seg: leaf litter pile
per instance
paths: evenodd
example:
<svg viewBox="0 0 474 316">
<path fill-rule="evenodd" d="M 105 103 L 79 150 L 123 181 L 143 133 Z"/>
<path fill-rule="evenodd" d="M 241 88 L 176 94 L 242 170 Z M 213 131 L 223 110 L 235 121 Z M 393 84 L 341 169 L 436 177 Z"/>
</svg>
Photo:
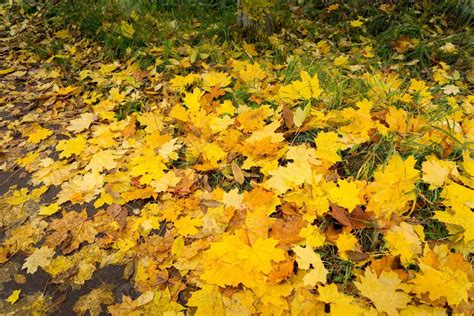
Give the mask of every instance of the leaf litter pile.
<svg viewBox="0 0 474 316">
<path fill-rule="evenodd" d="M 192 33 L 172 47 L 150 46 L 119 60 L 106 59 L 100 44 L 82 37 L 77 28 L 49 29 L 41 11 L 30 13 L 11 11 L 5 5 L 2 9 L 0 60 L 1 161 L 0 236 L 0 311 L 6 315 L 56 313 L 130 315 L 319 315 L 419 315 L 472 314 L 474 227 L 474 160 L 471 154 L 474 137 L 474 96 L 472 92 L 472 69 L 456 69 L 456 61 L 463 52 L 446 39 L 447 25 L 441 18 L 425 28 L 438 59 L 418 72 L 417 61 L 403 59 L 420 45 L 420 39 L 402 36 L 390 44 L 391 63 L 385 63 L 374 49 L 375 39 L 364 32 L 370 15 L 334 25 L 302 20 L 294 31 L 270 36 L 267 46 L 242 43 L 203 43 L 191 46 Z M 314 24 L 320 29 L 310 37 L 307 28 Z M 124 21 L 121 33 L 135 31 Z M 331 6 L 325 14 L 337 14 L 338 6 Z"/>
</svg>

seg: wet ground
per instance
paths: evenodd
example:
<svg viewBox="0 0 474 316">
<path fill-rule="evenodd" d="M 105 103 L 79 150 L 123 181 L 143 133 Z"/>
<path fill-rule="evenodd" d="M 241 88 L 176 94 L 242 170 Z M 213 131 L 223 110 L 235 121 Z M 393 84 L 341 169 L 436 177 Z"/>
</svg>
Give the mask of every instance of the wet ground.
<svg viewBox="0 0 474 316">
<path fill-rule="evenodd" d="M 34 311 L 40 311 L 31 305 L 33 301 L 37 301 L 39 296 L 44 295 L 46 308 L 42 310 L 50 315 L 70 315 L 75 314 L 73 308 L 79 298 L 101 285 L 107 284 L 113 286 L 113 293 L 116 301 L 120 301 L 123 294 L 134 298 L 138 295 L 133 289 L 132 283 L 124 279 L 124 266 L 112 265 L 96 270 L 93 274 L 91 279 L 86 281 L 84 285 L 79 287 L 68 281 L 59 284 L 53 283 L 50 275 L 40 268 L 33 274 L 28 274 L 22 267 L 28 254 L 20 252 L 10 257 L 7 261 L 0 265 L 0 314 L 9 315 L 30 315 Z M 14 95 L 14 91 L 22 92 L 34 85 L 26 76 L 13 80 L 0 76 L 0 86 L 9 87 L 10 93 L 0 92 L 0 135 L 6 137 L 8 130 L 7 126 L 33 111 L 40 104 L 41 96 L 27 100 L 20 100 Z M 20 145 L 20 135 L 13 135 L 13 140 L 9 141 L 9 145 L 0 149 L 0 171 L 0 196 L 4 196 L 13 186 L 17 189 L 25 188 L 32 189 L 29 185 L 30 175 L 23 169 L 11 162 L 15 156 L 20 157 L 24 151 Z M 13 50 L 18 50 L 17 43 L 10 37 L 11 41 L 0 49 L 0 60 L 5 61 Z M 42 203 L 50 203 L 58 192 L 58 188 L 51 186 L 41 198 Z M 16 303 L 14 312 L 12 304 L 5 301 L 14 290 L 21 290 L 21 299 Z M 5 241 L 7 228 L 0 224 L 0 245 Z M 28 71 L 33 72 L 41 65 L 31 64 Z M 0 38 L 9 37 L 5 32 L 0 32 Z M 89 210 L 93 210 L 91 204 L 82 206 Z M 24 308 L 18 309 L 18 304 L 23 304 Z M 3 69 L 7 67 L 0 63 L 0 68 Z M 54 129 L 54 123 L 49 127 Z M 107 314 L 104 307 L 103 314 Z M 53 151 L 51 155 L 56 155 Z M 2 210 L 1 214 L 6 210 Z"/>
<path fill-rule="evenodd" d="M 120 301 L 123 295 L 135 298 L 138 296 L 131 282 L 124 279 L 124 267 L 116 265 L 107 266 L 94 272 L 91 279 L 85 282 L 83 286 L 79 287 L 67 282 L 60 284 L 53 283 L 50 275 L 40 268 L 34 274 L 26 274 L 25 270 L 21 270 L 26 256 L 22 253 L 18 253 L 11 257 L 8 262 L 0 267 L 0 300 L 5 301 L 12 291 L 20 289 L 23 296 L 37 296 L 39 292 L 50 298 L 48 314 L 53 315 L 70 315 L 74 314 L 73 307 L 80 297 L 88 293 L 93 289 L 105 284 L 113 286 L 113 292 L 116 301 Z M 11 186 L 15 186 L 18 188 L 28 187 L 28 183 L 29 177 L 25 171 L 19 168 L 13 170 L 0 172 L 0 195 L 5 194 Z M 56 188 L 50 188 L 41 198 L 46 202 L 51 201 L 57 192 Z M 4 242 L 5 234 L 4 229 L 0 227 L 0 243 Z M 8 303 L 3 306 L 7 310 L 0 308 L 1 312 L 8 314 Z M 92 209 L 91 205 L 86 205 L 86 208 Z M 9 278 L 13 275 L 14 279 Z"/>
</svg>

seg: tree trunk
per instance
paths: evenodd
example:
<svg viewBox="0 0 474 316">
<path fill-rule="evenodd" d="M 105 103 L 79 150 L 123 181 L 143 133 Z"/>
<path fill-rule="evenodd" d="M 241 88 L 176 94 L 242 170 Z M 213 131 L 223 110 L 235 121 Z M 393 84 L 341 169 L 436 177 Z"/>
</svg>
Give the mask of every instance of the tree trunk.
<svg viewBox="0 0 474 316">
<path fill-rule="evenodd" d="M 241 8 L 241 1 L 239 0 L 237 0 L 237 13 L 238 11 L 237 18 L 237 22 L 240 27 L 245 28 L 250 28 L 251 24 L 252 24 L 250 19 Z"/>
<path fill-rule="evenodd" d="M 252 18 L 248 16 L 242 6 L 241 0 L 237 0 L 237 23 L 242 29 L 246 31 L 247 36 L 255 39 L 262 38 L 269 35 L 273 33 L 274 29 L 274 20 L 271 14 L 266 14 L 263 16 L 257 18 L 259 19 Z"/>
</svg>

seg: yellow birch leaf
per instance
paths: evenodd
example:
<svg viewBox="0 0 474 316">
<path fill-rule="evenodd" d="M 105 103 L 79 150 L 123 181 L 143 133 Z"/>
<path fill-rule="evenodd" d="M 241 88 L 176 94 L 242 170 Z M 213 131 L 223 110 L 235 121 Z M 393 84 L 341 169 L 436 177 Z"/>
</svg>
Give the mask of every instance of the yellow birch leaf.
<svg viewBox="0 0 474 316">
<path fill-rule="evenodd" d="M 305 109 L 301 109 L 299 106 L 296 110 L 293 117 L 293 121 L 295 126 L 298 127 L 302 126 L 307 117 L 310 112 L 311 109 L 310 104 L 308 104 L 303 108 Z"/>
<path fill-rule="evenodd" d="M 6 301 L 12 304 L 13 304 L 17 301 L 18 301 L 20 293 L 21 293 L 21 289 L 17 290 L 14 290 L 10 296 L 6 299 Z"/>
</svg>

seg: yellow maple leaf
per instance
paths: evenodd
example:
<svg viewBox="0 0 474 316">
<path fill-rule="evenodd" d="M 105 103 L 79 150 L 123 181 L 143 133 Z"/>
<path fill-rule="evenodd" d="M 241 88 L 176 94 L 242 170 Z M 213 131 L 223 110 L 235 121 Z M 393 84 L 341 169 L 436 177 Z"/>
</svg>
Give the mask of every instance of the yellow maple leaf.
<svg viewBox="0 0 474 316">
<path fill-rule="evenodd" d="M 255 287 L 252 290 L 256 297 L 256 300 L 262 302 L 257 310 L 258 314 L 265 315 L 284 315 L 285 311 L 289 311 L 289 308 L 287 298 L 293 290 L 292 284 L 286 283 L 274 284 L 270 284 L 265 282 L 261 282 Z"/>
<path fill-rule="evenodd" d="M 281 194 L 291 189 L 295 189 L 304 183 L 312 183 L 312 179 L 311 166 L 308 162 L 297 162 L 295 163 L 291 163 L 284 167 L 280 167 L 275 170 L 269 171 L 269 173 L 272 177 L 264 183 L 267 188 L 273 189 L 276 193 Z"/>
<path fill-rule="evenodd" d="M 160 179 L 164 174 L 164 170 L 167 169 L 165 165 L 161 156 L 155 154 L 153 150 L 146 148 L 144 148 L 143 154 L 133 158 L 132 157 L 131 164 L 130 174 L 133 176 L 141 176 L 140 181 L 141 184 L 150 184 L 152 180 Z"/>
<path fill-rule="evenodd" d="M 361 293 L 361 295 L 370 299 L 373 303 L 377 310 L 381 313 L 386 312 L 389 316 L 398 315 L 398 310 L 406 307 L 411 298 L 406 293 L 402 291 L 401 281 L 396 273 L 392 271 L 388 272 L 383 270 L 378 277 L 370 268 L 367 268 L 363 276 L 360 277 L 360 282 L 354 282 L 354 283 Z"/>
<path fill-rule="evenodd" d="M 457 176 L 458 174 L 455 162 L 439 160 L 434 156 L 429 156 L 427 160 L 423 162 L 422 167 L 423 174 L 422 179 L 426 183 L 430 184 L 430 189 L 432 190 L 442 186 L 445 182 L 449 175 Z"/>
<path fill-rule="evenodd" d="M 56 150 L 61 151 L 59 155 L 60 158 L 68 158 L 72 156 L 72 155 L 76 155 L 77 156 L 81 154 L 85 148 L 87 140 L 81 135 L 80 136 L 66 140 L 61 140 L 56 146 Z"/>
<path fill-rule="evenodd" d="M 5 202 L 10 205 L 13 206 L 21 205 L 25 203 L 28 199 L 28 196 L 29 192 L 28 188 L 20 188 L 22 189 L 12 191 L 8 196 L 5 196 Z"/>
<path fill-rule="evenodd" d="M 192 114 L 196 114 L 194 113 L 198 112 L 201 107 L 200 102 L 201 99 L 204 94 L 205 93 L 198 88 L 194 88 L 193 92 L 191 93 L 185 93 L 185 98 L 184 96 L 183 101 L 186 106 L 191 113 Z"/>
<path fill-rule="evenodd" d="M 244 247 L 248 247 L 238 236 L 232 235 L 224 235 L 221 241 L 212 243 L 204 255 L 203 265 L 205 268 L 200 278 L 210 284 L 222 286 L 228 285 L 235 286 L 239 285 L 241 283 L 247 286 L 255 286 L 255 280 L 258 276 L 252 267 L 244 264 L 244 261 L 239 258 L 239 253 Z M 236 271 L 235 268 L 236 264 L 246 268 Z"/>
<path fill-rule="evenodd" d="M 122 35 L 129 39 L 133 38 L 135 31 L 132 25 L 130 24 L 126 21 L 122 20 L 120 23 L 120 28 Z"/>
<path fill-rule="evenodd" d="M 304 238 L 305 238 L 307 245 L 308 246 L 314 248 L 320 247 L 324 245 L 325 237 L 325 236 L 317 226 L 308 224 L 307 226 L 302 228 L 300 231 L 299 235 Z"/>
<path fill-rule="evenodd" d="M 56 32 L 55 31 L 55 36 L 61 39 L 66 39 L 72 36 L 70 34 L 68 31 L 69 30 L 61 30 Z"/>
<path fill-rule="evenodd" d="M 350 122 L 348 125 L 343 126 L 339 128 L 340 131 L 346 133 L 348 138 L 350 142 L 357 144 L 365 142 L 371 140 L 369 135 L 371 130 L 375 129 L 379 130 L 383 134 L 386 128 L 383 124 L 378 124 L 376 121 L 372 120 L 371 111 L 373 103 L 367 99 L 362 99 L 364 100 L 356 102 L 357 111 L 353 108 L 344 108 L 341 114 L 346 120 Z"/>
<path fill-rule="evenodd" d="M 44 128 L 36 124 L 34 127 L 32 132 L 28 134 L 28 138 L 27 141 L 31 143 L 36 144 L 52 135 L 53 133 L 51 130 Z"/>
<path fill-rule="evenodd" d="M 231 78 L 227 73 L 223 72 L 220 72 L 212 71 L 203 75 L 203 89 L 207 91 L 210 91 L 212 87 L 218 86 L 221 88 L 227 87 L 231 82 Z"/>
<path fill-rule="evenodd" d="M 429 88 L 428 87 L 425 81 L 413 78 L 410 83 L 409 90 L 412 91 L 417 92 L 421 92 Z"/>
<path fill-rule="evenodd" d="M 38 268 L 39 267 L 43 267 L 47 266 L 50 262 L 55 253 L 54 249 L 50 248 L 46 246 L 44 246 L 40 248 L 36 248 L 34 252 L 28 257 L 26 258 L 22 268 L 27 270 L 27 273 L 32 274 L 36 272 Z"/>
<path fill-rule="evenodd" d="M 474 208 L 474 199 L 472 198 L 474 195 L 474 190 L 456 183 L 452 182 L 444 186 L 441 195 L 442 198 L 444 198 L 443 204 L 454 208 L 460 206 L 466 206 L 470 208 Z"/>
<path fill-rule="evenodd" d="M 314 288 L 318 283 L 326 284 L 327 280 L 326 276 L 327 276 L 328 272 L 327 270 L 322 263 L 321 264 L 315 267 L 315 268 L 308 271 L 303 278 L 303 281 L 304 285 Z"/>
<path fill-rule="evenodd" d="M 207 143 L 202 150 L 203 158 L 207 161 L 214 167 L 218 167 L 220 161 L 227 157 L 227 153 L 218 145 L 214 143 Z"/>
<path fill-rule="evenodd" d="M 379 166 L 374 175 L 375 181 L 369 184 L 367 188 L 369 199 L 367 210 L 374 213 L 379 217 L 389 218 L 393 213 L 398 214 L 402 213 L 406 211 L 408 202 L 413 200 L 417 197 L 414 192 L 415 184 L 419 177 L 419 171 L 415 169 L 416 160 L 413 156 L 409 156 L 405 161 L 398 154 L 394 154 L 389 160 L 386 166 Z"/>
<path fill-rule="evenodd" d="M 117 166 L 117 162 L 113 160 L 117 158 L 116 157 L 113 152 L 114 151 L 108 150 L 103 150 L 94 154 L 91 158 L 88 165 L 85 168 L 85 170 L 90 170 L 94 173 L 96 173 L 100 172 L 104 170 L 108 170 L 113 169 Z"/>
<path fill-rule="evenodd" d="M 298 107 L 295 111 L 293 118 L 293 122 L 296 127 L 301 127 L 306 119 L 310 112 L 311 108 L 310 104 L 308 103 L 302 110 L 301 107 Z"/>
<path fill-rule="evenodd" d="M 463 237 L 464 235 L 464 241 L 467 243 L 474 240 L 474 214 L 468 206 L 462 205 L 458 205 L 449 210 L 443 212 L 439 211 L 435 212 L 434 218 L 442 222 L 462 227 L 464 230 Z"/>
<path fill-rule="evenodd" d="M 162 114 L 159 113 L 155 111 L 152 112 L 145 112 L 139 113 L 141 114 L 137 116 L 137 120 L 141 123 L 139 124 L 142 125 L 146 126 L 145 131 L 150 134 L 161 131 L 163 128 L 163 121 Z"/>
<path fill-rule="evenodd" d="M 172 188 L 176 186 L 181 180 L 181 178 L 177 176 L 176 175 L 174 171 L 169 171 L 157 180 L 154 180 L 150 183 L 157 193 L 166 191 L 170 188 Z"/>
<path fill-rule="evenodd" d="M 30 152 L 23 157 L 19 158 L 16 160 L 19 165 L 23 167 L 27 168 L 27 172 L 29 170 L 28 167 L 31 164 L 38 158 L 40 153 L 38 152 Z"/>
<path fill-rule="evenodd" d="M 301 80 L 301 87 L 300 94 L 304 99 L 308 99 L 308 100 L 312 98 L 315 99 L 319 97 L 323 91 L 320 87 L 319 80 L 317 74 L 311 77 L 306 71 L 302 71 L 300 72 Z"/>
<path fill-rule="evenodd" d="M 39 199 L 39 197 L 43 195 L 48 189 L 48 187 L 46 186 L 41 186 L 32 190 L 31 190 L 30 194 L 29 194 L 31 198 L 35 199 Z"/>
<path fill-rule="evenodd" d="M 337 186 L 334 184 L 330 185 L 329 190 L 328 188 L 329 199 L 334 203 L 349 210 L 351 213 L 355 207 L 361 203 L 359 196 L 360 192 L 359 188 L 355 182 L 348 182 L 347 180 L 343 180 L 339 179 L 337 183 L 339 185 Z"/>
<path fill-rule="evenodd" d="M 333 283 L 325 286 L 319 286 L 318 289 L 319 296 L 319 300 L 325 303 L 330 304 L 331 310 L 331 315 L 367 315 L 367 310 L 360 305 L 353 297 L 345 294 L 338 291 L 337 285 Z"/>
<path fill-rule="evenodd" d="M 264 273 L 268 274 L 271 270 L 271 261 L 277 262 L 281 261 L 285 259 L 284 252 L 283 250 L 275 247 L 279 241 L 272 238 L 264 239 L 260 238 L 254 242 L 252 246 L 247 246 L 239 251 L 239 258 L 245 261 L 249 265 L 255 269 Z"/>
<path fill-rule="evenodd" d="M 185 247 L 185 240 L 183 236 L 178 236 L 174 241 L 171 250 L 171 254 L 176 256 L 179 257 L 180 257 Z"/>
<path fill-rule="evenodd" d="M 347 257 L 346 251 L 355 251 L 357 246 L 358 246 L 358 242 L 356 238 L 351 234 L 346 232 L 342 232 L 344 233 L 340 234 L 336 242 L 336 245 L 339 251 L 339 256 L 343 259 L 348 260 L 348 255 Z"/>
<path fill-rule="evenodd" d="M 429 293 L 429 298 L 434 301 L 444 297 L 446 298 L 448 303 L 451 307 L 455 307 L 463 301 L 468 302 L 468 291 L 474 284 L 474 283 L 470 281 L 466 273 L 460 269 L 454 270 L 445 266 L 443 266 L 441 271 L 423 263 L 420 263 L 420 271 L 412 281 L 414 285 L 414 292 L 419 293 Z"/>
<path fill-rule="evenodd" d="M 84 175 L 79 175 L 71 179 L 69 182 L 63 183 L 61 187 L 62 189 L 58 195 L 58 199 L 57 203 L 60 205 L 68 201 L 75 203 L 89 202 L 93 199 L 95 195 L 99 194 L 104 182 L 103 176 L 97 173 L 88 173 Z"/>
<path fill-rule="evenodd" d="M 348 58 L 345 55 L 339 56 L 333 60 L 335 61 L 333 62 L 335 66 L 343 66 L 347 64 L 348 62 Z"/>
<path fill-rule="evenodd" d="M 245 289 L 243 291 L 235 293 L 230 297 L 224 296 L 223 297 L 224 304 L 227 315 L 252 315 L 256 313 L 256 309 L 254 305 L 255 296 L 252 291 Z"/>
<path fill-rule="evenodd" d="M 44 216 L 49 216 L 58 212 L 60 208 L 58 204 L 59 203 L 53 203 L 47 206 L 42 205 L 39 210 L 38 214 Z"/>
<path fill-rule="evenodd" d="M 341 160 L 341 158 L 337 152 L 342 149 L 346 147 L 340 140 L 338 134 L 334 132 L 320 132 L 315 139 L 316 147 L 316 156 L 321 159 L 329 162 L 331 165 Z"/>
<path fill-rule="evenodd" d="M 464 150 L 466 151 L 463 151 L 463 159 L 462 166 L 464 170 L 469 176 L 474 177 L 474 159 L 472 158 L 471 157 L 470 153 L 468 150 Z"/>
<path fill-rule="evenodd" d="M 166 290 L 160 291 L 154 291 L 154 297 L 152 301 L 144 307 L 143 311 L 140 311 L 145 315 L 150 315 L 157 314 L 165 316 L 165 315 L 174 316 L 178 316 L 184 313 L 180 312 L 186 308 L 174 301 L 168 288 L 164 289 Z"/>
<path fill-rule="evenodd" d="M 427 316 L 431 315 L 436 316 L 444 316 L 448 315 L 445 309 L 440 307 L 436 307 L 427 305 L 421 305 L 413 306 L 415 305 L 411 305 L 406 308 L 400 311 L 400 316 L 411 316 L 416 315 L 423 316 Z"/>
<path fill-rule="evenodd" d="M 167 163 L 171 160 L 175 160 L 179 157 L 177 152 L 182 146 L 182 144 L 177 140 L 179 139 L 174 138 L 167 142 L 161 145 L 161 146 L 158 151 L 159 155 L 163 158 L 163 161 Z"/>
<path fill-rule="evenodd" d="M 355 28 L 360 27 L 362 26 L 364 22 L 362 20 L 358 19 L 359 20 L 354 20 L 350 21 L 350 25 Z"/>
<path fill-rule="evenodd" d="M 310 247 L 306 247 L 296 246 L 291 249 L 295 252 L 297 256 L 298 268 L 301 269 L 308 270 L 312 264 L 313 267 L 319 264 L 321 260 L 320 256 Z"/>
<path fill-rule="evenodd" d="M 234 189 L 224 193 L 222 202 L 227 206 L 231 206 L 235 208 L 236 209 L 242 209 L 244 205 L 243 204 L 243 195 L 238 193 L 240 191 L 236 188 Z"/>
<path fill-rule="evenodd" d="M 177 104 L 173 106 L 170 111 L 169 114 L 170 117 L 185 122 L 189 121 L 189 117 L 188 112 L 186 108 L 178 104 Z"/>
<path fill-rule="evenodd" d="M 277 120 L 263 127 L 261 130 L 253 132 L 251 136 L 246 139 L 247 144 L 248 143 L 253 143 L 255 142 L 264 140 L 265 138 L 269 138 L 271 143 L 279 143 L 283 141 L 284 140 L 283 133 L 276 133 L 275 131 L 281 126 L 281 122 Z"/>
<path fill-rule="evenodd" d="M 186 89 L 186 86 L 193 84 L 199 77 L 199 75 L 192 73 L 190 73 L 185 76 L 177 75 L 175 75 L 173 79 L 170 80 L 171 87 L 182 92 Z"/>
<path fill-rule="evenodd" d="M 108 311 L 113 315 L 123 316 L 128 315 L 138 315 L 143 314 L 140 312 L 140 308 L 148 304 L 153 300 L 155 293 L 151 291 L 146 291 L 134 300 L 127 296 L 122 295 L 122 302 L 117 304 L 108 306 Z"/>
<path fill-rule="evenodd" d="M 250 85 L 254 85 L 259 81 L 265 79 L 268 75 L 265 70 L 262 69 L 259 63 L 255 62 L 256 63 L 251 64 L 245 61 L 243 63 L 243 68 L 240 69 L 238 73 L 241 80 L 245 83 Z"/>
<path fill-rule="evenodd" d="M 183 236 L 194 235 L 198 233 L 199 231 L 197 227 L 203 226 L 202 225 L 202 220 L 198 218 L 193 218 L 189 215 L 185 216 L 183 216 L 174 221 L 174 225 L 177 229 L 179 234 Z"/>
<path fill-rule="evenodd" d="M 316 73 L 312 78 L 306 71 L 301 71 L 300 74 L 301 80 L 297 80 L 287 85 L 280 87 L 278 93 L 278 97 L 282 100 L 290 103 L 296 100 L 302 99 L 309 100 L 312 98 L 315 99 L 319 97 L 323 91 L 320 87 L 319 80 Z"/>
<path fill-rule="evenodd" d="M 219 287 L 211 285 L 203 284 L 201 289 L 193 293 L 189 299 L 187 303 L 188 306 L 197 307 L 196 316 L 206 316 L 211 315 L 220 316 L 224 316 L 225 312 L 222 299 L 222 295 L 219 290 Z"/>
<path fill-rule="evenodd" d="M 96 119 L 96 115 L 92 113 L 84 113 L 78 118 L 70 121 L 70 124 L 67 128 L 67 130 L 73 132 L 78 133 L 83 131 L 89 128 L 89 127 Z"/>
<path fill-rule="evenodd" d="M 258 53 L 254 44 L 252 44 L 246 43 L 244 40 L 243 47 L 245 51 L 250 57 L 254 57 L 258 55 Z"/>
<path fill-rule="evenodd" d="M 413 262 L 414 258 L 415 258 L 422 253 L 422 247 L 419 235 L 417 234 L 420 229 L 422 234 L 423 228 L 420 226 L 415 227 L 404 222 L 403 222 L 398 226 L 392 227 L 385 236 L 385 240 L 387 241 L 389 249 L 394 256 L 400 255 L 400 260 L 403 265 L 407 265 Z"/>
<path fill-rule="evenodd" d="M 126 92 L 119 92 L 121 91 L 117 88 L 115 87 L 111 89 L 110 88 L 109 94 L 110 92 L 110 98 L 113 102 L 117 103 L 121 103 L 124 99 L 126 95 Z"/>
<path fill-rule="evenodd" d="M 234 119 L 229 117 L 230 116 L 218 117 L 214 117 L 213 115 L 210 122 L 211 126 L 210 126 L 213 133 L 218 133 L 228 129 L 230 125 L 234 124 Z"/>
<path fill-rule="evenodd" d="M 216 110 L 218 115 L 227 114 L 233 116 L 235 112 L 235 108 L 230 100 L 224 100 L 218 107 Z"/>
<path fill-rule="evenodd" d="M 292 247 L 292 249 L 297 256 L 298 268 L 305 270 L 310 270 L 304 275 L 303 280 L 304 284 L 313 287 L 318 283 L 325 284 L 327 280 L 326 278 L 328 271 L 324 266 L 322 261 L 320 255 L 315 252 L 312 248 L 308 246 L 304 248 L 299 246 Z M 312 269 L 309 268 L 312 267 Z"/>
<path fill-rule="evenodd" d="M 448 42 L 444 44 L 446 45 L 441 46 L 440 49 L 441 50 L 447 53 L 454 53 L 458 50 L 457 49 L 456 45 L 455 45 L 450 42 Z"/>
<path fill-rule="evenodd" d="M 321 40 L 316 44 L 316 48 L 320 51 L 321 54 L 326 55 L 330 52 L 331 47 L 328 41 L 329 40 Z"/>
<path fill-rule="evenodd" d="M 102 305 L 100 304 L 109 305 L 114 304 L 115 300 L 111 289 L 105 283 L 99 287 L 91 290 L 88 294 L 81 296 L 73 306 L 73 310 L 76 314 L 83 315 L 87 314 L 87 310 L 91 316 L 99 316 L 102 312 Z"/>
</svg>

